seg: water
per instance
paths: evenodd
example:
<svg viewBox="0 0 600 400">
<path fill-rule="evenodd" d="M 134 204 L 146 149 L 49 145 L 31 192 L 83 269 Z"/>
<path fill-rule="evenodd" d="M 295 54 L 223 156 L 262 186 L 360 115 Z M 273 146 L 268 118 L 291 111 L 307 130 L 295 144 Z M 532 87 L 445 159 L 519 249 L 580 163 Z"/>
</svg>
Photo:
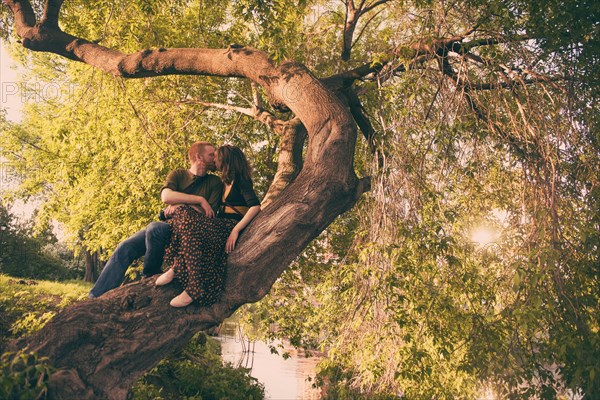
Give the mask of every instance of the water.
<svg viewBox="0 0 600 400">
<path fill-rule="evenodd" d="M 297 351 L 285 343 L 277 342 L 271 344 L 276 346 L 283 343 L 284 349 L 277 347 L 280 354 L 287 352 L 292 356 L 286 360 L 280 355 L 272 354 L 267 343 L 261 342 L 249 342 L 240 338 L 240 333 L 230 330 L 222 330 L 220 335 L 217 339 L 221 342 L 223 360 L 237 366 L 251 369 L 250 375 L 259 380 L 265 387 L 265 398 L 272 400 L 316 400 L 320 398 L 320 390 L 312 387 L 314 380 L 316 364 L 320 361 L 317 357 L 305 357 L 304 353 Z"/>
</svg>

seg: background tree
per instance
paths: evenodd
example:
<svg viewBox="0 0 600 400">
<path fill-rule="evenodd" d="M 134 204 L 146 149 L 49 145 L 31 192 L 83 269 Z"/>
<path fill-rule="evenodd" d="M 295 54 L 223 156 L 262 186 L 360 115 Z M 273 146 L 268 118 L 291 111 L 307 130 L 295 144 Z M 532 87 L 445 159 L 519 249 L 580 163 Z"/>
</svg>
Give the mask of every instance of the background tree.
<svg viewBox="0 0 600 400">
<path fill-rule="evenodd" d="M 20 222 L 16 220 L 7 207 L 0 203 L 0 273 L 9 274 L 16 277 L 44 279 L 65 279 L 74 275 L 62 263 L 58 255 L 52 253 L 51 248 L 55 245 L 57 240 L 49 228 L 34 235 L 33 224 Z"/>
<path fill-rule="evenodd" d="M 160 207 L 155 194 L 166 171 L 184 163 L 184 149 L 198 134 L 217 143 L 228 139 L 252 152 L 265 193 L 264 211 L 251 227 L 230 260 L 228 289 L 222 303 L 207 311 L 165 314 L 166 300 L 173 292 L 150 293 L 148 282 L 119 289 L 101 302 L 76 306 L 56 318 L 29 345 L 59 362 L 62 372 L 53 379 L 79 381 L 80 394 L 124 397 L 134 377 L 158 361 L 160 354 L 184 343 L 194 331 L 217 323 L 241 304 L 261 298 L 296 255 L 341 212 L 350 208 L 364 189 L 351 170 L 373 177 L 372 190 L 352 212 L 345 214 L 287 270 L 257 313 L 283 327 L 279 333 L 299 344 L 329 348 L 329 372 L 362 394 L 383 393 L 413 397 L 470 397 L 485 384 L 500 394 L 551 397 L 567 388 L 593 397 L 599 385 L 597 268 L 598 262 L 598 131 L 597 127 L 598 16 L 591 2 L 556 3 L 531 1 L 503 2 L 276 2 L 236 1 L 226 7 L 205 2 L 111 2 L 110 7 L 73 1 L 65 3 L 58 30 L 58 3 L 37 6 L 39 25 L 25 2 L 7 1 L 13 12 L 3 14 L 6 31 L 13 18 L 24 48 L 51 52 L 85 62 L 118 77 L 112 78 L 80 64 L 21 51 L 21 56 L 40 81 L 73 83 L 73 94 L 66 100 L 37 102 L 28 110 L 27 123 L 12 127 L 10 145 L 23 163 L 47 163 L 55 171 L 37 177 L 48 197 L 45 216 L 60 219 L 74 232 L 87 225 L 85 240 L 91 249 L 108 248 L 152 218 Z M 472 242 L 471 232 L 484 224 L 498 234 L 492 247 Z M 121 79 L 178 73 L 236 76 L 230 79 L 172 76 L 136 81 Z M 98 335 L 76 326 L 94 315 L 115 315 L 109 324 L 94 321 Z M 251 43 L 270 54 L 271 62 L 257 51 L 228 44 Z M 73 334 L 57 339 L 51 330 L 58 326 Z M 168 50 L 181 47 L 220 47 L 224 50 Z M 367 139 L 353 147 L 356 125 Z M 153 332 L 168 331 L 159 341 L 147 335 L 150 325 Z M 86 350 L 75 355 L 68 353 L 68 343 Z"/>
</svg>

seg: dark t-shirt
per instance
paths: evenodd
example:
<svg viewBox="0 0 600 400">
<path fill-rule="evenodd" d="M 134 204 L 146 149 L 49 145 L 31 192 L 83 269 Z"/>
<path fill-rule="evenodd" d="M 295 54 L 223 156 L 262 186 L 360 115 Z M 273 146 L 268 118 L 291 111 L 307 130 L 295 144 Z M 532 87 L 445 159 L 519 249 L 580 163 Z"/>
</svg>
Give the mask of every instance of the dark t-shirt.
<svg viewBox="0 0 600 400">
<path fill-rule="evenodd" d="M 261 204 L 253 188 L 253 185 L 251 181 L 235 180 L 228 195 L 224 202 L 225 205 L 234 206 L 241 206 L 252 207 Z"/>
<path fill-rule="evenodd" d="M 166 188 L 179 192 L 201 196 L 206 199 L 216 213 L 218 211 L 223 190 L 223 185 L 220 178 L 214 175 L 207 174 L 201 177 L 195 175 L 188 170 L 184 169 L 178 169 L 171 172 L 167 177 L 165 183 L 161 189 L 161 191 Z"/>
<path fill-rule="evenodd" d="M 260 202 L 253 188 L 252 182 L 250 181 L 235 180 L 232 185 L 228 194 L 227 191 L 222 195 L 227 195 L 225 199 L 223 199 L 219 212 L 218 217 L 223 218 L 227 218 L 241 220 L 251 206 L 259 206 Z"/>
</svg>

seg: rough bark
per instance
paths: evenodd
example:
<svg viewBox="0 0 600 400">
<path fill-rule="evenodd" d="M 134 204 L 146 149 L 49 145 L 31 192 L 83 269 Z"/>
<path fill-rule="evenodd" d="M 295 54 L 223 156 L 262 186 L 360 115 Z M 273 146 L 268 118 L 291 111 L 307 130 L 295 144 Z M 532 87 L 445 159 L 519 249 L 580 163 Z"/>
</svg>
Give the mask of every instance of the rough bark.
<svg viewBox="0 0 600 400">
<path fill-rule="evenodd" d="M 223 302 L 211 308 L 192 306 L 182 310 L 169 309 L 168 301 L 180 292 L 181 288 L 174 284 L 164 287 L 155 288 L 152 277 L 111 291 L 100 298 L 78 303 L 62 311 L 34 336 L 13 344 L 17 348 L 27 346 L 31 350 L 48 357 L 61 372 L 51 378 L 50 398 L 67 399 L 103 398 L 116 399 L 125 398 L 134 379 L 170 352 L 184 345 L 196 332 L 218 324 L 223 314 L 234 310 L 226 310 Z"/>
<path fill-rule="evenodd" d="M 85 270 L 84 281 L 89 282 L 95 282 L 98 276 L 98 273 L 101 262 L 98 255 L 98 252 L 91 252 L 87 249 L 84 249 L 85 265 Z"/>
<path fill-rule="evenodd" d="M 209 75 L 245 77 L 263 87 L 272 105 L 293 111 L 308 138 L 307 148 L 302 168 L 294 180 L 275 196 L 246 230 L 228 261 L 226 289 L 220 302 L 209 308 L 189 307 L 181 311 L 170 308 L 168 300 L 182 290 L 173 285 L 155 290 L 152 280 L 148 279 L 114 290 L 97 300 L 78 303 L 62 311 L 39 332 L 23 341 L 11 344 L 13 348 L 25 347 L 49 358 L 60 371 L 51 378 L 52 398 L 95 398 L 124 399 L 133 381 L 170 352 L 186 343 L 194 333 L 218 324 L 242 305 L 262 298 L 291 261 L 340 214 L 352 207 L 368 185 L 368 181 L 357 179 L 353 169 L 353 157 L 356 138 L 356 127 L 348 108 L 302 65 L 290 61 L 275 67 L 265 54 L 253 49 L 236 46 L 225 49 L 156 49 L 127 54 L 103 47 L 60 31 L 56 20 L 60 3 L 52 0 L 43 24 L 35 25 L 35 18 L 28 1 L 4 1 L 14 12 L 16 28 L 24 46 L 32 50 L 52 52 L 71 59 L 84 62 L 112 74 L 126 78 L 136 78 L 175 74 Z M 292 140 L 292 148 L 300 141 Z"/>
<path fill-rule="evenodd" d="M 302 169 L 303 164 L 302 155 L 303 147 L 307 136 L 307 132 L 301 121 L 297 118 L 288 121 L 282 126 L 280 146 L 278 157 L 277 171 L 268 191 L 263 200 L 262 205 L 266 207 L 294 180 Z"/>
</svg>

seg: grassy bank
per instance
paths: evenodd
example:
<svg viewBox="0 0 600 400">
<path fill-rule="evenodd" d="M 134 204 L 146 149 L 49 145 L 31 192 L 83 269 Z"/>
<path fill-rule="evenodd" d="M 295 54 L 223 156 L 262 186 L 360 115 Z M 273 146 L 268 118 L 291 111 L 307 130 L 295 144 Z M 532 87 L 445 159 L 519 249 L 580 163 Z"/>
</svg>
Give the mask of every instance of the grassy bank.
<svg viewBox="0 0 600 400">
<path fill-rule="evenodd" d="M 177 399 L 200 400 L 205 399 L 255 400 L 264 398 L 264 388 L 243 369 L 234 368 L 221 363 L 219 342 L 200 333 L 182 350 L 165 358 L 160 364 L 138 380 L 132 390 L 132 399 L 137 400 Z M 86 299 L 92 284 L 81 281 L 71 281 L 59 282 L 16 278 L 0 274 L 0 350 L 6 341 L 26 336 L 42 328 L 56 313 L 74 302 Z M 6 353 L 0 361 L 0 398 L 44 398 L 46 377 L 54 370 L 47 362 L 28 355 L 16 355 Z M 32 373 L 25 372 L 30 366 Z"/>
<path fill-rule="evenodd" d="M 59 282 L 18 278 L 0 274 L 0 340 L 2 341 L 25 336 L 40 329 L 60 310 L 76 301 L 85 299 L 91 287 L 90 283 L 79 281 L 71 281 Z"/>
</svg>

